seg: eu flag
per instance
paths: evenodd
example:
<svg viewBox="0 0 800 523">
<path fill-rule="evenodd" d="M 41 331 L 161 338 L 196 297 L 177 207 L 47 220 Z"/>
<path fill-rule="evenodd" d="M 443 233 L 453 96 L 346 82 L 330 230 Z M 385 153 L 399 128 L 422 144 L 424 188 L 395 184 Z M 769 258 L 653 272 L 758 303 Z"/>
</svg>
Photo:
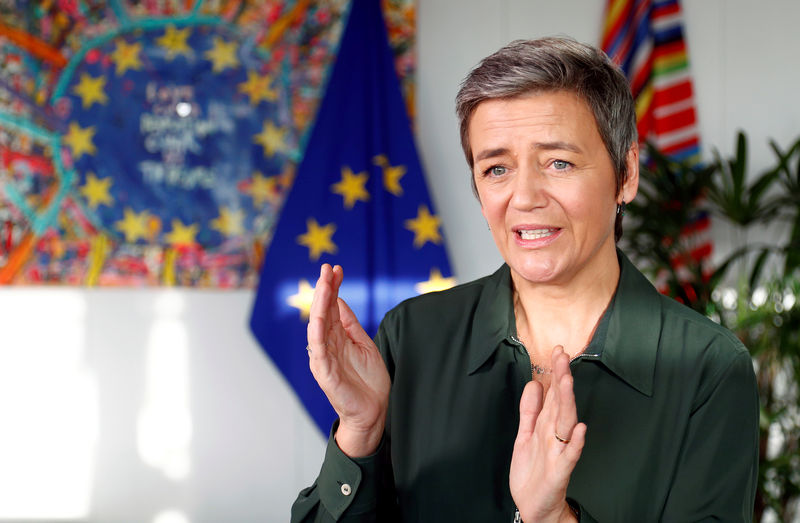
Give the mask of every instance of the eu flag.
<svg viewBox="0 0 800 523">
<path fill-rule="evenodd" d="M 453 285 L 439 220 L 431 203 L 411 133 L 378 0 L 353 0 L 335 64 L 291 192 L 288 196 L 264 260 L 250 325 L 262 347 L 287 379 L 323 434 L 327 434 L 336 415 L 309 370 L 306 349 L 306 328 L 314 285 L 322 263 L 341 264 L 345 272 L 340 294 L 351 307 L 367 332 L 373 336 L 383 315 L 401 300 L 425 292 Z"/>
</svg>

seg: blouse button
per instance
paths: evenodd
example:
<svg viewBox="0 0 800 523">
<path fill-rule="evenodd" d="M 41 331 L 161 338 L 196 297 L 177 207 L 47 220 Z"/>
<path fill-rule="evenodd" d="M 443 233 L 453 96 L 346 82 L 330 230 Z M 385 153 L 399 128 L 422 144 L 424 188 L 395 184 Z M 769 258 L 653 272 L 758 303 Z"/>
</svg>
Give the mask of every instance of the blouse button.
<svg viewBox="0 0 800 523">
<path fill-rule="evenodd" d="M 352 492 L 351 486 L 346 483 L 341 485 L 341 493 L 345 496 L 349 496 Z"/>
</svg>

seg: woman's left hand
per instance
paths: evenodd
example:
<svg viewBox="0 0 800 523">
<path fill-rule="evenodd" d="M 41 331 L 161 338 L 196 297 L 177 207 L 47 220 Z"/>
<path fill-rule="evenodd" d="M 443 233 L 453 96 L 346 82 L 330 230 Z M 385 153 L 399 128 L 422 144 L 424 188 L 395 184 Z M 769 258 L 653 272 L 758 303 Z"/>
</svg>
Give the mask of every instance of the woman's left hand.
<svg viewBox="0 0 800 523">
<path fill-rule="evenodd" d="M 541 522 L 576 521 L 566 501 L 566 491 L 570 476 L 581 454 L 585 442 L 586 425 L 578 422 L 573 389 L 573 381 L 569 367 L 569 358 L 560 345 L 553 350 L 552 359 L 553 379 L 545 398 L 540 382 L 532 381 L 525 386 L 520 403 L 520 423 L 512 457 L 509 482 L 511 493 L 524 522 L 528 523 Z"/>
</svg>

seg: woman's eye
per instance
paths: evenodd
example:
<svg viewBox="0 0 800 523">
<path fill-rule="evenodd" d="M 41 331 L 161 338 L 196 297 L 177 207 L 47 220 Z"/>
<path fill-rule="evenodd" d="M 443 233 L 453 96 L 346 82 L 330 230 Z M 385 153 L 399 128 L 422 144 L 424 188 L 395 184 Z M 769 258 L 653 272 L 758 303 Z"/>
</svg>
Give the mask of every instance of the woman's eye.
<svg viewBox="0 0 800 523">
<path fill-rule="evenodd" d="M 505 167 L 501 166 L 493 166 L 491 167 L 485 171 L 485 174 L 492 176 L 501 176 L 507 173 L 507 169 Z"/>
<path fill-rule="evenodd" d="M 564 170 L 568 168 L 571 164 L 569 162 L 562 160 L 556 160 L 552 162 L 552 166 L 557 170 Z"/>
</svg>

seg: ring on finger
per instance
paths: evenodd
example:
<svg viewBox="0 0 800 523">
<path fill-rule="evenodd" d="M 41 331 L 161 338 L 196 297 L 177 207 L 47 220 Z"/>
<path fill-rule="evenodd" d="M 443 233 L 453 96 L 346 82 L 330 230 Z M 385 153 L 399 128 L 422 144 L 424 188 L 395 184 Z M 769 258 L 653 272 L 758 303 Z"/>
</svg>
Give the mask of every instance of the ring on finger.
<svg viewBox="0 0 800 523">
<path fill-rule="evenodd" d="M 564 438 L 560 437 L 556 431 L 554 431 L 554 436 L 558 442 L 565 444 L 567 444 L 571 441 L 570 440 L 569 438 Z"/>
</svg>

